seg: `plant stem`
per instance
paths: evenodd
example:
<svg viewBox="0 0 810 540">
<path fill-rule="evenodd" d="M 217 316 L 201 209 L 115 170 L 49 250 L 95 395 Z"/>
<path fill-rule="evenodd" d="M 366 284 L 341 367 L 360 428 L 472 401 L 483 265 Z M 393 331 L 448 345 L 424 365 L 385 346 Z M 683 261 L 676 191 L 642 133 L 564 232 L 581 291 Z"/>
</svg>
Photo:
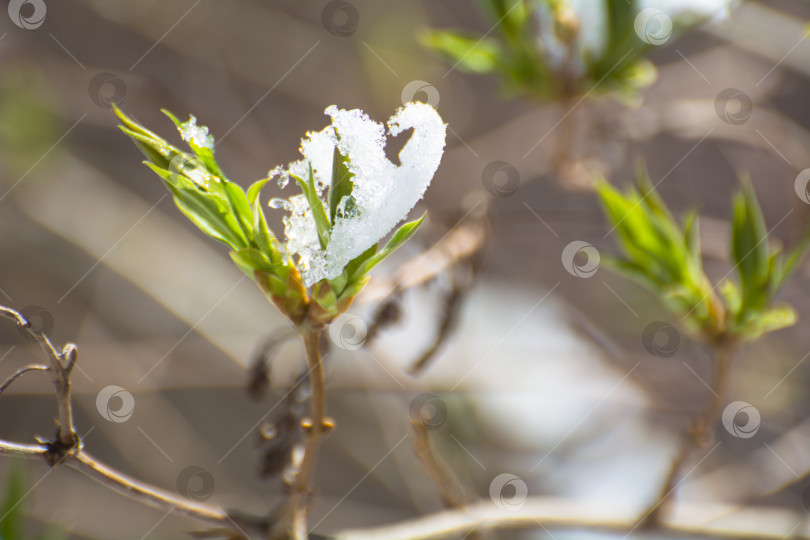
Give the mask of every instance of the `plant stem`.
<svg viewBox="0 0 810 540">
<path fill-rule="evenodd" d="M 545 497 L 529 497 L 520 506 L 504 508 L 489 500 L 471 504 L 462 508 L 448 510 L 374 527 L 337 531 L 332 540 L 376 540 L 459 539 L 473 531 L 493 533 L 493 537 L 513 537 L 515 531 L 536 531 L 533 537 L 548 536 L 563 531 L 571 532 L 573 537 L 580 537 L 587 533 L 626 538 L 633 524 L 627 513 L 608 504 L 600 510 L 591 505 L 582 506 L 582 501 L 574 499 L 557 499 Z M 791 530 L 794 523 L 778 517 L 780 510 L 760 507 L 735 507 L 735 516 L 739 515 L 739 520 L 727 519 L 717 520 L 720 508 L 703 503 L 692 505 L 687 510 L 687 519 L 668 523 L 654 529 L 657 534 L 646 534 L 647 538 L 666 538 L 736 540 L 741 538 L 783 540 L 787 538 L 806 538 L 806 526 Z"/>
<path fill-rule="evenodd" d="M 319 443 L 324 431 L 324 421 L 326 417 L 326 401 L 325 376 L 321 353 L 321 346 L 322 328 L 318 328 L 305 324 L 299 328 L 306 350 L 311 395 L 310 400 L 310 414 L 307 423 L 307 437 L 303 457 L 292 488 L 291 500 L 292 508 L 292 537 L 296 540 L 307 540 L 308 534 L 307 513 L 311 488 L 310 483 L 313 474 Z"/>
<path fill-rule="evenodd" d="M 52 448 L 43 444 L 20 444 L 0 440 L 0 455 L 34 458 L 45 458 L 53 466 L 64 465 L 74 469 L 118 492 L 156 508 L 163 510 L 175 510 L 184 515 L 194 518 L 217 523 L 223 526 L 233 528 L 227 511 L 217 506 L 189 501 L 177 494 L 148 485 L 127 476 L 100 462 L 82 450 L 75 448 L 67 452 L 52 463 Z"/>
<path fill-rule="evenodd" d="M 714 427 L 721 415 L 729 380 L 730 366 L 736 347 L 731 341 L 721 341 L 714 349 L 714 365 L 715 371 L 712 397 L 697 423 L 687 433 L 681 444 L 680 450 L 673 461 L 665 482 L 655 502 L 639 521 L 638 528 L 651 528 L 660 527 L 667 508 L 668 499 L 678 488 L 683 480 L 681 473 L 683 466 L 694 450 L 705 446 L 711 441 Z"/>
<path fill-rule="evenodd" d="M 437 487 L 444 506 L 449 509 L 461 508 L 473 502 L 468 496 L 463 487 L 448 465 L 439 455 L 434 446 L 428 429 L 423 421 L 412 419 L 413 437 L 413 448 L 416 455 Z"/>
<path fill-rule="evenodd" d="M 0 440 L 0 455 L 35 458 L 44 458 L 51 467 L 65 465 L 76 470 L 116 491 L 154 507 L 171 512 L 175 510 L 184 515 L 218 524 L 229 533 L 242 529 L 228 512 L 221 507 L 188 500 L 177 494 L 135 480 L 100 462 L 85 452 L 74 427 L 71 392 L 71 373 L 76 364 L 78 353 L 76 346 L 71 343 L 66 344 L 59 353 L 46 334 L 38 330 L 20 313 L 4 306 L 0 306 L 0 318 L 12 320 L 39 344 L 49 359 L 49 365 L 33 364 L 20 369 L 0 384 L 0 393 L 6 389 L 23 374 L 33 371 L 44 371 L 49 373 L 57 398 L 57 431 L 55 439 L 37 444 L 22 444 Z M 245 517 L 240 519 L 243 525 L 252 529 L 265 530 L 269 525 L 264 519 Z"/>
</svg>

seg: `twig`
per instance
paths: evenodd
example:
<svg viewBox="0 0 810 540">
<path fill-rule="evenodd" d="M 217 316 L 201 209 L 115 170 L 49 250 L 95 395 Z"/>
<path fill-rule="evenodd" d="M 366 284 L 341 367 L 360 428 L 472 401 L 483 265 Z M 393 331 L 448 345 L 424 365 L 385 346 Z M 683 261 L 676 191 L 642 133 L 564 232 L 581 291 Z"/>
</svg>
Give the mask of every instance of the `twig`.
<svg viewBox="0 0 810 540">
<path fill-rule="evenodd" d="M 736 346 L 731 342 L 724 342 L 715 346 L 715 374 L 713 388 L 713 395 L 708 405 L 695 426 L 690 430 L 682 442 L 680 450 L 673 462 L 665 482 L 655 502 L 642 517 L 639 523 L 640 528 L 653 528 L 659 525 L 667 508 L 667 502 L 677 489 L 681 478 L 681 471 L 686 461 L 696 448 L 705 447 L 712 437 L 714 427 L 720 417 L 727 389 L 730 370 L 730 365 Z"/>
<path fill-rule="evenodd" d="M 451 290 L 446 297 L 438 330 L 432 343 L 423 352 L 418 359 L 411 364 L 407 371 L 410 376 L 419 376 L 430 364 L 453 331 L 458 320 L 462 303 L 473 284 L 478 261 L 479 252 L 472 254 L 468 262 L 463 268 L 459 266 L 454 267 L 452 286 Z"/>
<path fill-rule="evenodd" d="M 0 455 L 44 459 L 52 466 L 65 465 L 78 471 L 121 493 L 146 504 L 166 511 L 175 510 L 187 516 L 216 523 L 233 531 L 236 527 L 234 518 L 222 507 L 189 501 L 181 496 L 135 480 L 98 461 L 84 451 L 73 424 L 70 388 L 70 376 L 77 359 L 77 347 L 69 342 L 59 353 L 45 333 L 37 331 L 23 315 L 12 309 L 0 305 L 0 317 L 13 321 L 38 343 L 50 360 L 50 366 L 36 364 L 23 367 L 7 379 L 0 387 L 0 393 L 24 373 L 36 370 L 49 372 L 57 396 L 58 426 L 55 440 L 32 444 L 21 444 L 0 440 Z M 267 520 L 242 518 L 242 522 L 263 530 L 267 529 Z"/>
<path fill-rule="evenodd" d="M 81 449 L 74 449 L 63 454 L 52 465 L 65 465 L 78 471 L 121 493 L 159 509 L 164 510 L 174 509 L 187 516 L 218 523 L 222 525 L 230 525 L 228 512 L 216 506 L 188 501 L 179 495 L 144 484 L 121 473 L 100 462 Z M 53 448 L 47 444 L 21 444 L 0 440 L 0 455 L 31 458 L 44 458 L 51 463 Z"/>
<path fill-rule="evenodd" d="M 326 417 L 325 375 L 321 353 L 321 342 L 323 329 L 302 325 L 299 329 L 305 345 L 311 393 L 310 404 L 310 415 L 302 421 L 306 431 L 306 441 L 302 458 L 295 477 L 290 500 L 292 515 L 291 533 L 294 540 L 306 540 L 308 536 L 307 514 L 310 496 L 310 481 L 313 474 L 318 448 L 325 426 L 334 424 Z"/>
<path fill-rule="evenodd" d="M 50 369 L 48 366 L 37 364 L 33 364 L 21 368 L 4 381 L 0 386 L 0 394 L 4 391 L 18 378 L 22 375 L 28 372 L 33 371 L 47 371 Z"/>
<path fill-rule="evenodd" d="M 0 316 L 13 321 L 39 344 L 50 360 L 50 365 L 46 371 L 51 375 L 51 381 L 56 393 L 58 414 L 57 423 L 57 433 L 52 452 L 65 452 L 79 444 L 79 438 L 74 429 L 70 391 L 70 375 L 77 358 L 77 347 L 70 342 L 64 346 L 62 352 L 58 352 L 44 332 L 37 331 L 22 314 L 10 308 L 0 306 Z M 15 374 L 10 378 L 12 382 L 19 375 Z"/>
<path fill-rule="evenodd" d="M 443 505 L 447 508 L 461 508 L 472 502 L 463 487 L 447 465 L 437 453 L 431 439 L 429 431 L 422 420 L 412 418 L 413 436 L 413 447 L 416 455 L 439 490 Z"/>
<path fill-rule="evenodd" d="M 265 338 L 259 345 L 254 353 L 248 372 L 248 382 L 246 388 L 248 393 L 253 400 L 258 400 L 262 398 L 270 385 L 270 363 L 274 354 L 277 352 L 279 347 L 287 340 L 295 337 L 296 333 L 292 327 L 283 327 Z"/>
<path fill-rule="evenodd" d="M 612 533 L 624 536 L 633 529 L 635 521 L 627 517 L 616 517 L 624 512 L 602 506 L 584 508 L 576 501 L 532 497 L 527 499 L 520 508 L 510 507 L 504 508 L 492 502 L 481 502 L 458 509 L 450 510 L 380 527 L 339 531 L 333 540 L 398 540 L 460 538 L 473 531 L 502 530 L 529 530 L 541 528 L 546 532 L 567 530 Z M 707 509 L 704 503 L 691 508 L 692 518 L 687 522 L 668 522 L 659 524 L 654 530 L 663 536 L 699 539 L 731 539 L 750 538 L 782 540 L 792 534 L 794 538 L 809 538 L 804 534 L 794 531 L 796 520 L 791 516 L 778 516 L 770 510 L 751 509 L 751 515 L 739 520 L 739 525 L 716 524 L 717 509 Z M 762 526 L 756 531 L 750 531 L 750 523 L 758 523 Z M 766 526 L 764 517 L 773 517 Z"/>
</svg>

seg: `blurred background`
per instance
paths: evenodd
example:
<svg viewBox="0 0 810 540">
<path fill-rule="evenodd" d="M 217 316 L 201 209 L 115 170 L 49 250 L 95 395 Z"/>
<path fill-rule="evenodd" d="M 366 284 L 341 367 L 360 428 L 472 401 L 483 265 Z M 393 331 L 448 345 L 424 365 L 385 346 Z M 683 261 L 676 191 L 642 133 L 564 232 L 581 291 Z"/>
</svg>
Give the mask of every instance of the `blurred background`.
<svg viewBox="0 0 810 540">
<path fill-rule="evenodd" d="M 274 167 L 297 159 L 301 136 L 326 125 L 325 107 L 361 108 L 382 122 L 407 100 L 431 102 L 448 125 L 446 154 L 419 210 L 429 210 L 429 222 L 397 257 L 375 271 L 375 281 L 353 307 L 352 327 L 334 333 L 328 360 L 329 412 L 339 427 L 323 444 L 315 478 L 316 496 L 311 522 L 318 533 L 389 523 L 442 509 L 438 491 L 411 451 L 409 415 L 423 405 L 432 419 L 437 447 L 472 496 L 518 505 L 524 492 L 584 508 L 615 506 L 616 516 L 635 516 L 655 497 L 687 422 L 711 398 L 709 352 L 692 343 L 656 297 L 622 276 L 562 254 L 576 240 L 608 255 L 616 249 L 590 184 L 596 173 L 621 186 L 632 182 L 636 161 L 643 157 L 663 197 L 677 214 L 698 208 L 707 273 L 718 282 L 731 271 L 727 253 L 730 200 L 744 171 L 750 173 L 774 242 L 794 245 L 810 221 L 804 170 L 810 166 L 810 43 L 805 41 L 810 4 L 801 0 L 722 2 L 647 2 L 675 21 L 676 31 L 661 42 L 632 35 L 654 66 L 642 74 L 653 84 L 618 93 L 602 92 L 597 79 L 566 94 L 535 95 L 468 68 L 424 46 L 426 28 L 457 28 L 479 37 L 500 31 L 480 3 L 458 0 L 431 2 L 202 0 L 29 2 L 11 1 L 0 20 L 0 302 L 37 320 L 56 343 L 78 343 L 78 369 L 74 376 L 76 424 L 89 453 L 127 474 L 194 499 L 263 515 L 282 500 L 280 480 L 259 476 L 265 445 L 258 432 L 285 412 L 284 396 L 304 363 L 303 350 L 293 339 L 274 355 L 270 373 L 274 394 L 256 402 L 245 393 L 249 365 L 266 338 L 288 324 L 231 263 L 225 248 L 204 237 L 178 212 L 159 179 L 140 163 L 143 156 L 116 127 L 111 102 L 176 144 L 180 138 L 160 107 L 210 127 L 220 164 L 232 180 L 245 187 Z M 759 528 L 807 533 L 810 490 L 809 356 L 810 270 L 805 264 L 781 293 L 799 311 L 799 323 L 744 348 L 735 360 L 729 401 L 744 401 L 760 414 L 756 435 L 744 438 L 718 425 L 718 447 L 689 475 L 680 492 L 684 516 L 698 508 L 705 523 L 741 523 L 743 515 Z M 72 539 L 181 539 L 206 524 L 142 506 L 71 470 L 2 458 L 3 478 L 22 467 L 25 480 L 19 507 L 27 517 L 25 539 L 53 529 Z M 46 376 L 27 374 L 0 398 L 0 438 L 24 443 L 53 435 L 54 397 Z M 362 343 L 392 280 L 399 278 L 417 267 L 433 277 L 398 294 L 399 320 Z M 39 359 L 39 352 L 8 323 L 0 326 L 0 379 Z M 449 310 L 451 327 L 420 376 L 410 376 L 407 369 L 434 344 Z M 571 3 L 583 16 L 582 35 L 599 31 L 599 11 L 584 1 Z M 281 235 L 282 211 L 266 209 L 271 226 Z M 697 27 L 678 26 L 682 13 L 700 15 Z M 271 182 L 262 196 L 290 196 Z M 499 538 L 552 536 L 541 530 Z M 452 237 L 455 249 L 429 250 Z M 404 141 L 391 140 L 391 159 Z"/>
</svg>

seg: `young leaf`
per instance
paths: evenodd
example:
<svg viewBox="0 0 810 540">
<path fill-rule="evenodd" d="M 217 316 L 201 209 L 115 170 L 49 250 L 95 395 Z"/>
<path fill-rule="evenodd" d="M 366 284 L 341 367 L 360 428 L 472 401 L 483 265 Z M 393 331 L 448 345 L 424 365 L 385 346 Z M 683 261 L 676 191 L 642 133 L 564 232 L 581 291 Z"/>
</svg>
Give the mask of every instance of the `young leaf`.
<svg viewBox="0 0 810 540">
<path fill-rule="evenodd" d="M 732 260 L 739 275 L 742 295 L 742 311 L 762 309 L 767 301 L 765 290 L 768 273 L 768 261 L 769 257 L 766 230 L 763 216 L 750 182 L 744 180 L 742 192 L 735 196 L 732 224 Z"/>
<path fill-rule="evenodd" d="M 255 204 L 258 199 L 261 190 L 267 182 L 269 182 L 270 178 L 264 178 L 253 183 L 248 189 L 247 194 L 248 203 L 252 206 Z"/>
<path fill-rule="evenodd" d="M 382 249 L 377 253 L 369 258 L 359 267 L 358 272 L 361 274 L 366 274 L 375 266 L 381 262 L 413 236 L 424 221 L 427 215 L 426 211 L 419 219 L 405 224 L 400 227 Z"/>
<path fill-rule="evenodd" d="M 328 195 L 330 210 L 329 218 L 332 224 L 335 224 L 337 209 L 344 197 L 350 197 L 353 190 L 353 179 L 354 177 L 348 167 L 348 157 L 342 155 L 336 144 L 333 157 L 333 168 L 331 181 Z"/>
<path fill-rule="evenodd" d="M 253 238 L 253 213 L 245 193 L 243 189 L 239 186 L 226 180 L 222 180 L 222 185 L 233 214 L 235 215 L 245 237 L 252 240 Z"/>
<path fill-rule="evenodd" d="M 227 200 L 220 195 L 200 190 L 193 182 L 180 180 L 177 175 L 173 174 L 150 163 L 146 164 L 162 178 L 174 197 L 175 202 L 179 209 L 196 225 L 208 235 L 228 245 L 233 249 L 240 249 L 247 246 L 248 241 L 235 217 Z"/>
<path fill-rule="evenodd" d="M 297 182 L 308 202 L 315 222 L 321 249 L 326 249 L 329 242 L 329 233 L 331 228 L 331 224 L 318 194 L 314 181 L 314 174 L 310 162 L 309 167 L 307 182 L 293 174 L 289 175 Z"/>
<path fill-rule="evenodd" d="M 807 254 L 810 247 L 810 228 L 808 228 L 797 246 L 790 252 L 785 261 L 780 276 L 774 283 L 775 293 L 779 290 L 786 279 L 790 277 L 796 270 Z"/>
<path fill-rule="evenodd" d="M 213 150 L 205 146 L 198 146 L 193 139 L 186 141 L 189 146 L 195 154 L 202 162 L 211 173 L 222 178 L 225 177 L 214 157 Z M 161 109 L 161 112 L 170 118 L 180 132 L 183 134 L 184 124 L 169 111 L 165 109 Z"/>
<path fill-rule="evenodd" d="M 425 30 L 418 37 L 422 45 L 437 51 L 447 56 L 463 70 L 470 72 L 482 74 L 494 71 L 498 67 L 499 48 L 494 39 L 480 39 L 474 36 L 468 36 L 455 31 Z"/>
</svg>

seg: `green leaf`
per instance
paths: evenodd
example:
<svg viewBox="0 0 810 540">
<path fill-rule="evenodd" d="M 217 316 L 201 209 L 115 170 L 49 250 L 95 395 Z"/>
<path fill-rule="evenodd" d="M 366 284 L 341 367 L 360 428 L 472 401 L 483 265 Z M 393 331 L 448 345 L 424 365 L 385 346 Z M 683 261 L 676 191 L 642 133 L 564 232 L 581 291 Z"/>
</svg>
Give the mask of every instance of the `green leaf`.
<svg viewBox="0 0 810 540">
<path fill-rule="evenodd" d="M 750 182 L 744 179 L 742 191 L 734 197 L 733 207 L 731 257 L 740 278 L 742 297 L 742 310 L 757 310 L 763 308 L 768 299 L 766 293 L 766 283 L 768 276 L 768 262 L 769 258 L 766 229 L 763 216 Z"/>
<path fill-rule="evenodd" d="M 236 217 L 243 233 L 246 238 L 253 240 L 253 223 L 254 219 L 253 212 L 243 189 L 238 185 L 226 180 L 222 180 L 222 185 L 232 211 Z"/>
<path fill-rule="evenodd" d="M 427 213 L 425 212 L 419 219 L 405 224 L 400 227 L 381 250 L 361 264 L 357 271 L 362 275 L 367 273 L 375 266 L 389 256 L 412 237 L 425 220 Z"/>
<path fill-rule="evenodd" d="M 495 39 L 483 39 L 449 30 L 427 30 L 420 33 L 418 37 L 421 44 L 447 56 L 453 61 L 458 63 L 457 67 L 465 71 L 482 74 L 489 73 L 495 70 L 498 65 L 500 51 Z"/>
<path fill-rule="evenodd" d="M 130 118 L 125 114 L 113 103 L 113 112 L 125 126 L 122 127 L 132 133 L 136 133 L 148 139 L 152 139 L 157 141 L 161 141 L 165 144 L 169 144 L 156 134 Z"/>
<path fill-rule="evenodd" d="M 350 279 L 358 275 L 358 271 L 362 266 L 367 261 L 376 254 L 379 245 L 375 243 L 360 255 L 348 263 L 345 269 Z"/>
<path fill-rule="evenodd" d="M 192 181 L 179 179 L 180 175 L 171 173 L 150 163 L 146 163 L 153 171 L 159 175 L 172 193 L 177 206 L 195 225 L 208 235 L 224 243 L 234 249 L 240 249 L 247 246 L 248 242 L 244 236 L 227 200 L 219 194 L 202 191 Z"/>
<path fill-rule="evenodd" d="M 686 317 L 685 321 L 691 329 L 713 335 L 721 331 L 724 323 L 722 309 L 709 281 L 702 269 L 697 216 L 694 212 L 687 214 L 681 227 L 654 188 L 642 166 L 638 172 L 638 182 L 643 195 L 638 190 L 630 188 L 625 195 L 602 179 L 597 182 L 597 192 L 624 254 L 623 258 L 617 261 L 603 258 L 609 265 L 634 279 L 664 298 L 669 309 Z"/>
<path fill-rule="evenodd" d="M 350 197 L 352 193 L 354 176 L 348 168 L 348 164 L 349 160 L 348 156 L 342 156 L 336 144 L 333 157 L 333 168 L 328 197 L 329 201 L 330 211 L 329 217 L 333 225 L 335 223 L 337 210 L 344 197 Z"/>
<path fill-rule="evenodd" d="M 340 295 L 341 299 L 346 298 L 351 298 L 355 296 L 363 289 L 370 279 L 368 275 L 362 275 L 356 279 L 350 281 Z"/>
<path fill-rule="evenodd" d="M 729 311 L 733 314 L 739 314 L 742 302 L 739 290 L 732 280 L 724 280 L 720 286 L 719 290 Z"/>
<path fill-rule="evenodd" d="M 249 248 L 231 251 L 230 255 L 235 264 L 246 274 L 253 279 L 254 271 L 258 270 L 269 273 L 273 273 L 273 266 L 264 253 L 256 249 Z"/>
<path fill-rule="evenodd" d="M 248 189 L 247 194 L 248 203 L 252 206 L 255 204 L 259 197 L 261 190 L 267 182 L 269 182 L 270 178 L 264 178 L 253 183 Z"/>
<path fill-rule="evenodd" d="M 790 277 L 797 269 L 807 254 L 810 247 L 810 228 L 808 228 L 797 246 L 792 250 L 785 260 L 781 274 L 775 282 L 774 287 L 776 293 L 780 289 L 786 279 Z"/>
<path fill-rule="evenodd" d="M 309 163 L 308 180 L 306 181 L 292 174 L 290 176 L 297 182 L 308 202 L 316 225 L 321 249 L 326 249 L 328 245 L 331 226 L 330 222 L 316 188 L 314 181 L 314 175 L 311 164 Z"/>
<path fill-rule="evenodd" d="M 180 151 L 174 151 L 171 146 L 166 143 L 161 143 L 160 139 L 152 139 L 140 133 L 131 130 L 123 126 L 119 126 L 119 129 L 130 137 L 140 151 L 144 154 L 148 161 L 157 166 L 164 169 L 168 169 L 172 160 Z"/>
<path fill-rule="evenodd" d="M 200 159 L 209 172 L 224 179 L 225 177 L 214 157 L 213 149 L 198 146 L 193 140 L 186 141 L 188 145 L 199 159 Z M 161 109 L 161 112 L 171 119 L 182 135 L 182 127 L 183 123 L 178 119 L 169 111 L 165 109 Z"/>
<path fill-rule="evenodd" d="M 748 340 L 753 340 L 764 334 L 791 326 L 795 324 L 797 320 L 797 315 L 794 309 L 788 305 L 778 305 L 757 314 L 749 323 L 746 327 L 742 337 Z"/>
<path fill-rule="evenodd" d="M 337 296 L 339 297 L 349 281 L 349 274 L 345 268 L 344 270 L 338 277 L 328 280 L 327 279 L 328 283 Z"/>
</svg>

